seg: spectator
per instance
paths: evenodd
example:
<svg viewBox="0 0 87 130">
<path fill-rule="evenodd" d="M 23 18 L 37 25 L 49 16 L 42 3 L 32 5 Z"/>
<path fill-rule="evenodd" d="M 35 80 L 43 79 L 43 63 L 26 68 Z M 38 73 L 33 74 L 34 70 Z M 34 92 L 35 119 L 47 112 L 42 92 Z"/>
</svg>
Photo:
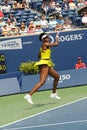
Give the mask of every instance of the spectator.
<svg viewBox="0 0 87 130">
<path fill-rule="evenodd" d="M 41 18 L 40 22 L 43 30 L 47 30 L 48 28 L 48 22 L 45 18 L 45 15 L 42 15 Z"/>
<path fill-rule="evenodd" d="M 73 0 L 69 0 L 69 4 L 68 2 L 69 8 L 71 10 L 76 10 L 77 8 L 77 6 Z"/>
<path fill-rule="evenodd" d="M 5 23 L 1 29 L 3 37 L 4 36 L 10 36 L 10 33 L 11 29 L 7 27 L 7 25 Z"/>
<path fill-rule="evenodd" d="M 13 9 L 16 10 L 20 9 L 21 8 L 21 4 L 16 1 L 13 3 Z"/>
<path fill-rule="evenodd" d="M 0 18 L 3 18 L 4 16 L 4 14 L 2 8 L 2 4 L 0 2 Z"/>
<path fill-rule="evenodd" d="M 25 26 L 26 30 L 28 29 L 26 24 L 23 22 L 21 22 L 20 27 L 23 25 Z"/>
<path fill-rule="evenodd" d="M 84 7 L 85 5 L 85 4 L 84 0 L 78 0 L 77 7 L 80 8 Z"/>
<path fill-rule="evenodd" d="M 0 18 L 3 18 L 4 16 L 4 14 L 0 8 Z"/>
<path fill-rule="evenodd" d="M 37 17 L 39 16 L 35 16 L 34 19 L 34 25 L 37 26 L 41 26 L 41 23 L 39 18 Z"/>
<path fill-rule="evenodd" d="M 53 30 L 55 29 L 57 22 L 55 16 L 52 16 L 49 22 L 49 28 Z"/>
<path fill-rule="evenodd" d="M 43 0 L 42 7 L 42 12 L 43 14 L 47 14 L 49 8 L 48 3 L 46 0 Z"/>
<path fill-rule="evenodd" d="M 35 30 L 36 28 L 33 21 L 31 21 L 28 26 L 28 31 L 26 32 L 31 33 L 35 33 Z"/>
<path fill-rule="evenodd" d="M 62 11 L 61 7 L 59 3 L 58 2 L 55 6 L 55 11 L 60 15 Z"/>
<path fill-rule="evenodd" d="M 43 32 L 41 25 L 36 25 L 36 27 L 35 32 L 39 32 L 39 33 Z"/>
<path fill-rule="evenodd" d="M 87 5 L 87 0 L 85 0 L 85 5 Z"/>
<path fill-rule="evenodd" d="M 0 11 L 0 18 L 4 18 L 4 15 L 2 11 Z"/>
<path fill-rule="evenodd" d="M 71 24 L 68 20 L 64 20 L 63 29 L 64 30 L 71 30 L 72 28 Z"/>
<path fill-rule="evenodd" d="M 61 8 L 64 10 L 68 10 L 69 7 L 68 4 L 67 0 L 63 0 L 62 5 L 61 3 Z"/>
<path fill-rule="evenodd" d="M 21 16 L 23 15 L 24 9 L 23 10 L 20 2 L 19 4 L 16 0 L 13 4 L 13 8 L 16 12 L 16 15 Z"/>
<path fill-rule="evenodd" d="M 49 8 L 53 9 L 52 8 L 54 9 L 55 7 L 55 1 L 53 0 L 49 0 Z"/>
<path fill-rule="evenodd" d="M 27 34 L 27 30 L 25 26 L 25 25 L 22 24 L 20 27 L 20 32 L 19 30 L 20 35 L 26 35 Z"/>
<path fill-rule="evenodd" d="M 57 23 L 55 27 L 55 31 L 62 31 L 63 30 L 63 26 L 61 24 Z"/>
<path fill-rule="evenodd" d="M 15 16 L 14 18 L 13 14 L 9 14 L 8 18 L 8 22 L 9 21 L 14 24 L 17 22 Z"/>
<path fill-rule="evenodd" d="M 57 19 L 57 23 L 61 24 L 62 26 L 64 23 L 64 17 L 61 15 L 59 15 Z"/>
<path fill-rule="evenodd" d="M 35 28 L 34 30 L 33 26 L 29 26 L 28 29 L 28 33 L 35 33 Z"/>
<path fill-rule="evenodd" d="M 14 24 L 10 22 L 12 21 L 8 20 L 7 20 L 6 24 L 8 28 L 11 28 Z"/>
<path fill-rule="evenodd" d="M 87 12 L 83 12 L 82 20 L 82 24 L 87 27 Z"/>
<path fill-rule="evenodd" d="M 4 22 L 2 17 L 0 17 L 0 30 L 2 28 L 5 23 L 6 22 Z"/>
<path fill-rule="evenodd" d="M 86 68 L 86 64 L 83 62 L 81 57 L 78 57 L 77 59 L 77 63 L 75 65 L 75 69 Z"/>
<path fill-rule="evenodd" d="M 22 1 L 21 6 L 20 4 L 21 8 L 22 9 L 23 9 L 27 8 L 27 4 L 26 1 Z"/>
<path fill-rule="evenodd" d="M 5 12 L 10 12 L 11 8 L 11 7 L 8 3 L 6 0 L 4 6 L 2 6 L 2 10 Z"/>
<path fill-rule="evenodd" d="M 29 26 L 29 27 L 32 26 L 35 30 L 35 25 L 33 21 L 30 21 Z"/>
<path fill-rule="evenodd" d="M 13 25 L 11 28 L 11 36 L 19 35 L 18 28 L 17 27 Z"/>
</svg>

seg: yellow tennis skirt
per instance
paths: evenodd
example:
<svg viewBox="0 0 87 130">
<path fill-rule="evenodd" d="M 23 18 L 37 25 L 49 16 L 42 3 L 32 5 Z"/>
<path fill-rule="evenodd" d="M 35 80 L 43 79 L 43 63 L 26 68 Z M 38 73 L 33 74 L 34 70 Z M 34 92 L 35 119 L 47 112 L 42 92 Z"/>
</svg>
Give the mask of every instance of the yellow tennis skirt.
<svg viewBox="0 0 87 130">
<path fill-rule="evenodd" d="M 41 59 L 40 61 L 36 62 L 34 66 L 44 65 L 48 65 L 50 67 L 54 67 L 54 64 L 52 60 L 50 59 Z"/>
</svg>

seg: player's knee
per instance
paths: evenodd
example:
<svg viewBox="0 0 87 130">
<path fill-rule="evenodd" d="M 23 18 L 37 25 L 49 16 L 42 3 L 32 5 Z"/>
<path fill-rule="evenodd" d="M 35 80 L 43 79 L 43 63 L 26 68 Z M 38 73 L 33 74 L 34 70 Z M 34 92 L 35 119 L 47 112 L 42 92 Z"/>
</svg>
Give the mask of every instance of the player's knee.
<svg viewBox="0 0 87 130">
<path fill-rule="evenodd" d="M 55 78 L 56 81 L 59 81 L 60 75 L 58 73 Z"/>
</svg>

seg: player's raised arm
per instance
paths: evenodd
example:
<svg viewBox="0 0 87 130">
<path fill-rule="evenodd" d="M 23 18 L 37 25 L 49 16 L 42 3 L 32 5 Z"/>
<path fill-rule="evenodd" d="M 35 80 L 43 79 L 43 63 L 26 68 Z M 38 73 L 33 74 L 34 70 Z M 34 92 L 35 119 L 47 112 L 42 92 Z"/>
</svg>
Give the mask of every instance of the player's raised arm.
<svg viewBox="0 0 87 130">
<path fill-rule="evenodd" d="M 56 46 L 58 46 L 59 42 L 59 37 L 58 32 L 55 37 L 54 42 L 45 42 L 44 44 L 49 47 Z M 48 37 L 49 39 L 49 34 Z"/>
</svg>

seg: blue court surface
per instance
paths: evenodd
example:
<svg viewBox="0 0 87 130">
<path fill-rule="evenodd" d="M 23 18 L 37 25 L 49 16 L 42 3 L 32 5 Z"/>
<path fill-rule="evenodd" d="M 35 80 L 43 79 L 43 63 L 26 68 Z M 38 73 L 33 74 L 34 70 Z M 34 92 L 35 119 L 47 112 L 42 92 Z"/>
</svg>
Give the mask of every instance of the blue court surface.
<svg viewBox="0 0 87 130">
<path fill-rule="evenodd" d="M 84 98 L 83 98 L 79 100 L 63 105 L 43 112 L 24 119 L 22 119 L 18 121 L 11 123 L 0 128 L 0 130 L 87 130 L 87 97 L 86 97 Z"/>
</svg>

